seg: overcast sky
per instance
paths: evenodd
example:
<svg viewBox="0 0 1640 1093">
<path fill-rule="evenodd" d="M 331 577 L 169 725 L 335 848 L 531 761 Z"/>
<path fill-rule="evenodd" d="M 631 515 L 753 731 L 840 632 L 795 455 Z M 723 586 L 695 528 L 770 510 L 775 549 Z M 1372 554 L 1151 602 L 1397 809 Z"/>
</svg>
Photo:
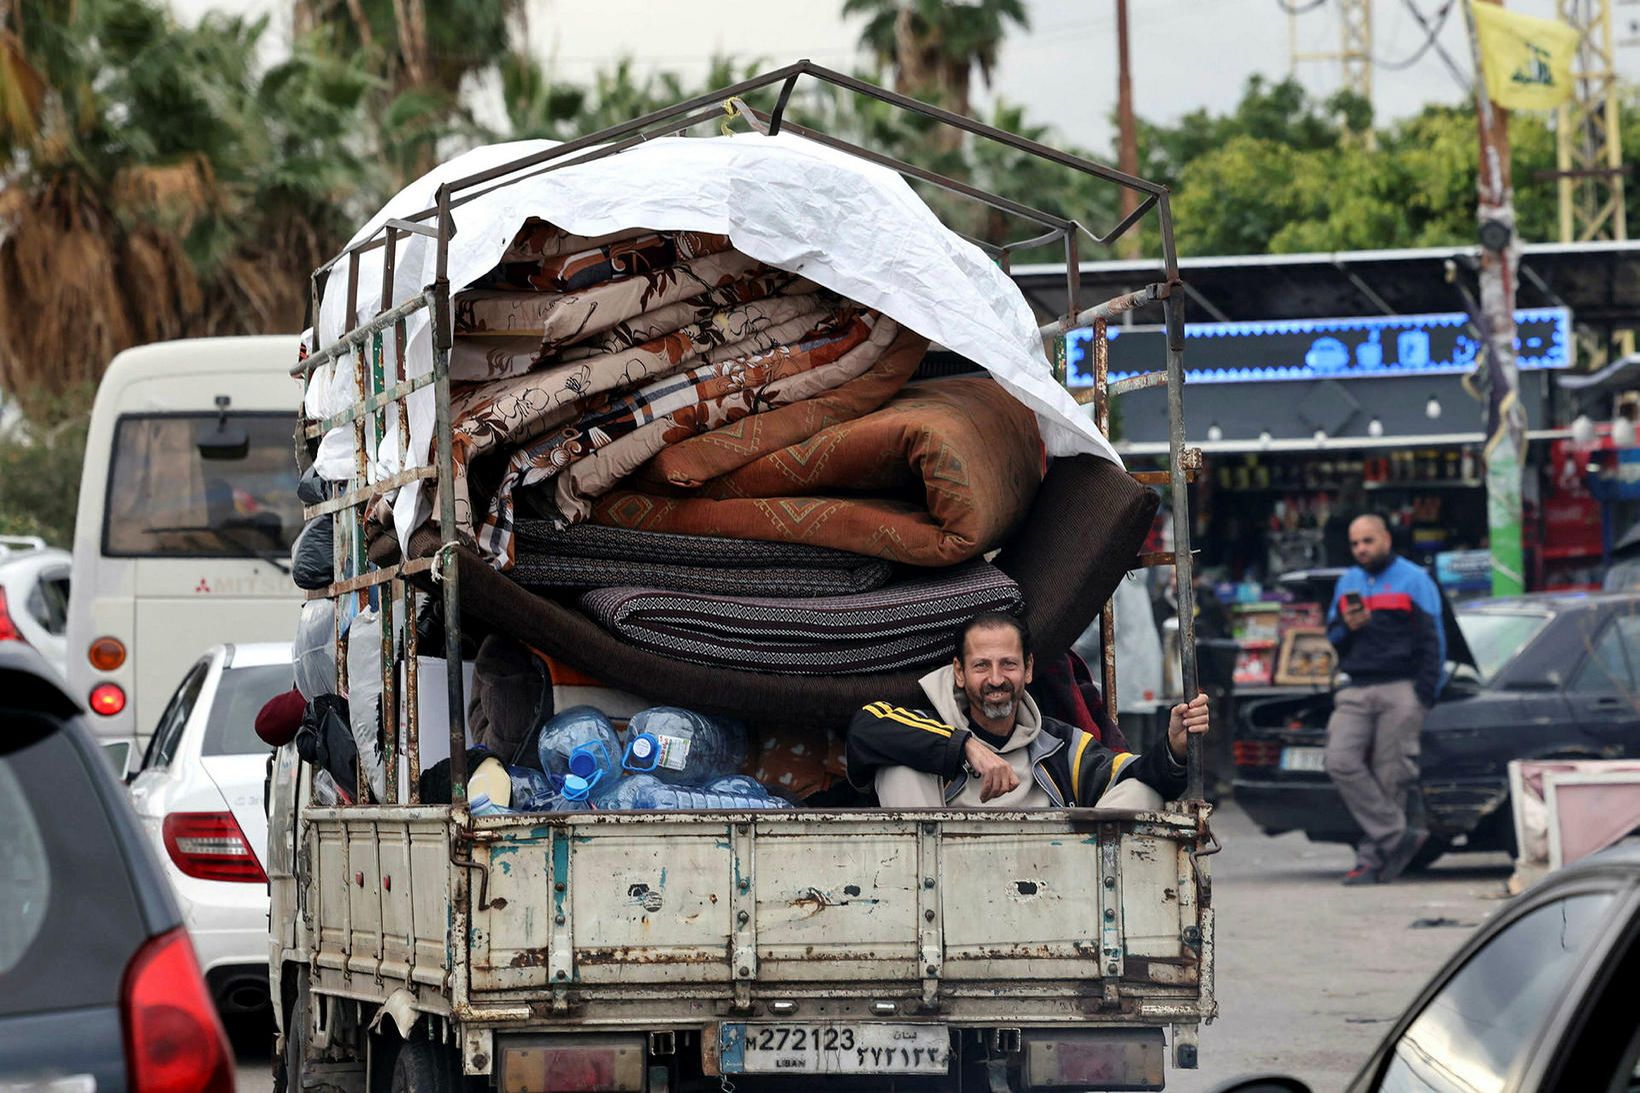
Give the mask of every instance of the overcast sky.
<svg viewBox="0 0 1640 1093">
<path fill-rule="evenodd" d="M 665 68 L 700 74 L 714 52 L 780 64 L 803 57 L 846 70 L 858 62 L 859 21 L 841 18 L 841 0 L 764 0 L 760 3 L 696 0 L 528 0 L 527 21 L 532 51 L 564 79 L 583 80 L 621 54 L 630 55 L 641 68 Z M 1223 109 L 1235 102 L 1247 77 L 1255 72 L 1279 79 L 1289 72 L 1289 20 L 1278 0 L 1129 0 L 1136 108 L 1143 117 L 1169 120 L 1198 107 Z M 1115 93 L 1114 0 L 1027 0 L 1031 29 L 1010 35 L 1000 59 L 993 92 L 1025 106 L 1029 118 L 1055 126 L 1061 138 L 1098 152 L 1110 151 Z M 1452 0 L 1375 0 L 1375 56 L 1390 65 L 1410 57 L 1427 38 L 1411 13 L 1415 9 L 1433 21 L 1450 6 L 1439 40 L 1467 77 L 1471 69 L 1461 6 Z M 1429 102 L 1453 102 L 1465 96 L 1459 83 L 1432 49 L 1405 71 L 1377 67 L 1373 101 L 1380 118 L 1405 116 Z M 1293 20 L 1301 51 L 1336 50 L 1340 29 L 1333 2 Z M 287 0 L 171 0 L 172 9 L 186 19 L 210 9 L 272 13 L 278 27 L 289 8 Z M 1337 62 L 1300 64 L 1296 74 L 1313 90 L 1323 94 L 1340 86 Z M 1511 9 L 1552 17 L 1554 0 L 1507 0 Z M 1640 50 L 1630 48 L 1619 58 L 1619 70 L 1640 75 Z M 1634 21 L 1633 9 L 1618 7 L 1619 22 Z"/>
</svg>

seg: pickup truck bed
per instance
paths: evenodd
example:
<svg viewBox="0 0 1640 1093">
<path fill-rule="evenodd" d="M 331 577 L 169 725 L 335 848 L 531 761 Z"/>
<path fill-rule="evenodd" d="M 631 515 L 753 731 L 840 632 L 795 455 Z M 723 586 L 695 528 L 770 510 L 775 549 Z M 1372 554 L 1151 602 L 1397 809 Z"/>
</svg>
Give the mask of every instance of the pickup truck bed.
<svg viewBox="0 0 1640 1093">
<path fill-rule="evenodd" d="M 1175 1048 L 1193 1048 L 1195 1024 L 1212 1016 L 1212 915 L 1193 814 L 1080 810 L 1035 812 L 845 811 L 542 814 L 476 818 L 464 837 L 441 807 L 358 807 L 304 812 L 311 855 L 304 904 L 317 927 L 310 962 L 315 992 L 455 1019 L 462 1029 L 468 1073 L 487 1073 L 511 1034 L 640 1029 L 673 1033 L 678 1052 L 698 1048 L 704 1074 L 777 1062 L 744 1045 L 745 1023 L 818 1021 L 835 1028 L 887 1021 L 957 1029 L 1022 1030 L 1174 1027 Z"/>
</svg>

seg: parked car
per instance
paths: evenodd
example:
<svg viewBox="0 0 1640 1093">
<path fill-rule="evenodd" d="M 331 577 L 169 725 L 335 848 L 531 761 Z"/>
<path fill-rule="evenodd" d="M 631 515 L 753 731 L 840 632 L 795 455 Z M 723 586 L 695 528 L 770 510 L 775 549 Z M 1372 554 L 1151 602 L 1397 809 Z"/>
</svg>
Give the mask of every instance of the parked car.
<svg viewBox="0 0 1640 1093">
<path fill-rule="evenodd" d="M 1417 864 L 1427 864 L 1447 850 L 1513 850 L 1514 838 L 1506 765 L 1513 759 L 1640 757 L 1640 595 L 1575 593 L 1533 595 L 1462 603 L 1446 626 L 1454 672 L 1422 727 L 1419 790 L 1409 808 L 1419 809 L 1432 838 Z M 1256 699 L 1238 709 L 1233 746 L 1235 798 L 1268 835 L 1299 829 L 1314 841 L 1355 842 L 1360 833 L 1322 766 L 1326 724 L 1332 710 L 1332 693 L 1321 692 Z"/>
<path fill-rule="evenodd" d="M 33 647 L 53 670 L 59 681 L 66 679 L 66 636 L 72 555 L 67 551 L 50 547 L 41 538 L 2 536 L 0 540 L 0 642 L 17 641 Z"/>
<path fill-rule="evenodd" d="M 1640 1012 L 1634 1005 L 1633 986 L 1640 974 L 1640 846 L 1608 850 L 1557 872 L 1494 915 L 1433 978 L 1396 1023 L 1350 1086 L 1349 1093 L 1469 1093 L 1483 1089 L 1515 1093 L 1625 1093 L 1640 1087 Z M 1308 1093 L 1308 1086 L 1292 1078 L 1264 1077 L 1221 1086 L 1218 1093 Z"/>
<path fill-rule="evenodd" d="M 225 1018 L 272 1013 L 268 1007 L 267 934 L 268 895 L 265 868 L 267 821 L 264 796 L 270 750 L 254 733 L 254 721 L 263 704 L 294 685 L 290 643 L 258 643 L 215 646 L 188 670 L 164 710 L 129 789 L 132 803 L 159 854 L 180 903 L 211 993 Z"/>
<path fill-rule="evenodd" d="M 73 1091 L 172 1090 L 178 1093 L 232 1093 L 232 1058 L 172 892 L 117 781 L 100 754 L 78 708 L 38 653 L 14 644 L 0 647 L 0 1089 Z"/>
</svg>

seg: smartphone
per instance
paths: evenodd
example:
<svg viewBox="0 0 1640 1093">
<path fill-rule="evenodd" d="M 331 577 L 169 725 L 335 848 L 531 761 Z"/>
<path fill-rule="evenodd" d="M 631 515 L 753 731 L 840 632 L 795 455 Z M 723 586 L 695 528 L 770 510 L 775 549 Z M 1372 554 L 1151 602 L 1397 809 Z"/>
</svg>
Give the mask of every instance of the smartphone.
<svg viewBox="0 0 1640 1093">
<path fill-rule="evenodd" d="M 1354 592 L 1350 592 L 1345 594 L 1343 598 L 1346 609 L 1353 612 L 1358 612 L 1364 609 L 1364 603 L 1359 593 Z"/>
</svg>

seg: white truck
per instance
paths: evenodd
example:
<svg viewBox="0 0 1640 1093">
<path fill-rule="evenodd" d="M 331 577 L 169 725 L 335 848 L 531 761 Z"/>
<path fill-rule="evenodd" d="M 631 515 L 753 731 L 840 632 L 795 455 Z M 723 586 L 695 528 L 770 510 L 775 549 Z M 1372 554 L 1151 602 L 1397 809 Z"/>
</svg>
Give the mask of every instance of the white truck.
<svg viewBox="0 0 1640 1093">
<path fill-rule="evenodd" d="M 447 638 L 441 663 L 416 647 L 414 626 L 384 648 L 386 802 L 322 808 L 313 801 L 310 770 L 288 745 L 278 753 L 270 787 L 270 973 L 282 1040 L 276 1072 L 283 1089 L 501 1090 L 874 1089 L 1163 1089 L 1168 1047 L 1174 1067 L 1195 1067 L 1198 1024 L 1214 1017 L 1209 808 L 1201 799 L 1199 747 L 1192 747 L 1189 798 L 1158 812 L 837 809 L 736 812 L 585 812 L 473 816 L 465 799 L 464 677 L 459 669 L 462 593 L 451 538 L 436 555 L 356 572 L 327 591 L 340 600 L 378 587 L 381 602 L 411 618 L 425 590 L 442 596 Z M 422 217 L 378 218 L 380 230 L 343 253 L 356 288 L 360 252 L 386 245 L 383 303 L 376 316 L 308 357 L 303 369 L 350 363 L 360 398 L 350 409 L 307 424 L 309 438 L 354 425 L 360 474 L 341 496 L 307 511 L 338 514 L 338 556 L 363 557 L 361 509 L 382 489 L 451 473 L 446 255 L 464 187 L 494 182 L 496 174 L 444 183 Z M 539 153 L 513 166 L 538 171 L 623 149 L 735 109 L 761 132 L 779 131 L 791 84 L 805 76 L 965 130 L 981 138 L 1142 190 L 1141 213 L 1161 204 L 1166 277 L 1148 289 L 1080 312 L 1075 308 L 1075 222 L 1068 222 L 1072 308 L 1044 336 L 1092 323 L 1098 362 L 1107 317 L 1161 299 L 1175 331 L 1167 368 L 1129 385 L 1169 385 L 1174 440 L 1171 469 L 1178 553 L 1133 564 L 1177 564 L 1185 625 L 1191 588 L 1184 485 L 1193 454 L 1182 447 L 1182 325 L 1165 190 L 803 62 Z M 394 401 L 429 386 L 437 408 L 434 465 L 365 476 L 366 441 L 405 423 Z M 432 369 L 412 376 L 382 337 L 424 309 L 434 317 Z M 395 249 L 407 243 L 439 248 L 434 282 L 395 303 L 389 291 Z M 419 804 L 414 775 L 436 754 L 451 757 L 451 804 Z M 772 112 L 752 109 L 742 96 L 785 88 Z M 1103 419 L 1110 395 L 1102 369 L 1088 397 Z M 875 155 L 787 123 L 786 128 L 859 155 Z M 1194 681 L 1193 646 L 1186 632 L 1184 680 Z M 444 487 L 441 527 L 455 526 Z"/>
</svg>

